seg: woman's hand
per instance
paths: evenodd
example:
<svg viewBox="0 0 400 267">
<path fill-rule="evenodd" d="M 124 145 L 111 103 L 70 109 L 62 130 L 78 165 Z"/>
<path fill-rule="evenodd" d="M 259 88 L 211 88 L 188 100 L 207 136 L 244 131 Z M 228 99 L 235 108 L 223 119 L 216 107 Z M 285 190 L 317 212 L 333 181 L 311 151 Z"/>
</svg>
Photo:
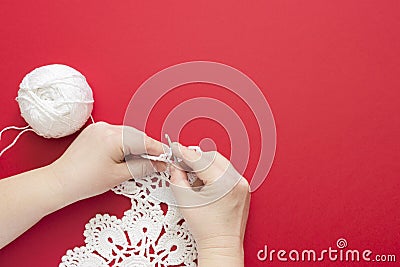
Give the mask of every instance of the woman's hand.
<svg viewBox="0 0 400 267">
<path fill-rule="evenodd" d="M 150 160 L 144 159 L 137 155 L 144 153 L 155 155 L 163 154 L 163 144 L 150 138 L 143 133 L 131 127 L 111 125 L 100 121 L 85 128 L 60 158 L 53 163 L 47 166 L 0 180 L 0 249 L 32 226 L 44 216 L 69 204 L 79 200 L 103 193 L 118 184 L 133 177 L 141 177 L 155 171 L 155 167 L 163 169 L 160 163 L 153 164 Z"/>
<path fill-rule="evenodd" d="M 171 187 L 177 200 L 177 204 L 186 207 L 181 207 L 180 209 L 198 246 L 199 260 L 199 266 L 243 266 L 243 242 L 249 208 L 250 196 L 248 182 L 235 170 L 230 162 L 217 152 L 205 152 L 201 155 L 196 152 L 178 144 L 174 143 L 173 148 L 174 155 L 182 159 L 184 163 L 194 170 L 204 186 L 199 187 L 196 189 L 189 185 L 186 173 L 176 166 L 171 168 Z M 194 183 L 199 185 L 199 182 Z"/>
<path fill-rule="evenodd" d="M 113 125 L 103 122 L 98 122 L 85 128 L 69 147 L 63 155 L 50 166 L 54 175 L 53 180 L 58 183 L 65 202 L 73 202 L 85 198 L 100 194 L 125 181 L 133 177 L 142 177 L 156 171 L 155 167 L 162 168 L 161 163 L 154 163 L 147 159 L 144 159 L 137 155 L 145 153 L 153 155 L 158 155 L 163 153 L 163 144 L 149 137 L 144 133 L 131 127 Z"/>
</svg>

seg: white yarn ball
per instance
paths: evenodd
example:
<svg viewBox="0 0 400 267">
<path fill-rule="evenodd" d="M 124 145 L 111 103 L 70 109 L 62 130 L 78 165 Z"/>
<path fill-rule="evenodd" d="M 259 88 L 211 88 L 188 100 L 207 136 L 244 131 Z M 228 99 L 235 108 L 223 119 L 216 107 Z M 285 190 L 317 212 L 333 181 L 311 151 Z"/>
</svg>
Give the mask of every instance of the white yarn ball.
<svg viewBox="0 0 400 267">
<path fill-rule="evenodd" d="M 17 100 L 19 104 L 21 115 L 37 134 L 47 138 L 56 138 L 69 135 L 77 131 L 83 126 L 90 116 L 93 108 L 93 96 L 92 91 L 85 78 L 80 72 L 68 66 L 59 64 L 54 64 L 37 68 L 25 76 L 20 85 Z"/>
</svg>

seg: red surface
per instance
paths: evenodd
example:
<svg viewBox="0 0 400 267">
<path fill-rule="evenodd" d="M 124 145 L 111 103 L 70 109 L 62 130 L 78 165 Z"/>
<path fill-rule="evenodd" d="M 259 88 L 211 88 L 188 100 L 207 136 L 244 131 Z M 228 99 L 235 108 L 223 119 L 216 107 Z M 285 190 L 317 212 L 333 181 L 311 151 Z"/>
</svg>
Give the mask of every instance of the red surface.
<svg viewBox="0 0 400 267">
<path fill-rule="evenodd" d="M 397 254 L 397 265 L 400 261 L 400 140 L 400 63 L 400 2 L 394 1 L 259 1 L 240 3 L 232 1 L 101 1 L 3 1 L 0 10 L 0 76 L 1 96 L 0 100 L 1 128 L 10 125 L 24 125 L 15 98 L 19 83 L 25 74 L 37 66 L 53 63 L 64 63 L 76 68 L 86 76 L 94 91 L 95 101 L 94 118 L 120 124 L 131 95 L 150 75 L 170 65 L 191 60 L 207 60 L 221 62 L 239 69 L 251 77 L 262 89 L 274 113 L 278 137 L 276 157 L 271 171 L 262 187 L 253 194 L 245 245 L 247 266 L 313 266 L 309 263 L 261 263 L 255 255 L 265 244 L 276 249 L 324 249 L 335 244 L 339 237 L 346 238 L 351 249 L 370 249 L 375 253 Z M 106 194 L 74 204 L 47 217 L 0 252 L 0 266 L 56 266 L 67 248 L 83 244 L 83 225 L 97 212 L 110 212 L 119 215 L 130 206 L 128 201 L 111 193 Z M 0 176 L 5 177 L 50 163 L 62 153 L 75 136 L 50 141 L 27 132 L 14 147 L 0 159 Z M 184 142 L 191 143 L 207 131 L 188 126 L 184 133 Z M 223 146 L 227 136 L 216 123 L 208 129 Z M 165 110 L 191 96 L 183 91 L 169 98 L 174 101 L 166 104 Z M 250 111 L 236 99 L 220 97 L 237 108 L 245 115 Z M 333 266 L 349 266 L 354 264 L 325 261 L 314 265 Z M 7 133 L 1 141 L 0 148 L 5 147 L 16 133 Z M 160 119 L 155 118 L 149 133 L 156 136 Z M 208 85 L 202 85 L 204 94 L 218 94 Z M 396 266 L 390 263 L 370 265 Z M 225 147 L 222 152 L 229 153 L 229 148 Z M 254 137 L 255 147 L 259 140 Z"/>
</svg>

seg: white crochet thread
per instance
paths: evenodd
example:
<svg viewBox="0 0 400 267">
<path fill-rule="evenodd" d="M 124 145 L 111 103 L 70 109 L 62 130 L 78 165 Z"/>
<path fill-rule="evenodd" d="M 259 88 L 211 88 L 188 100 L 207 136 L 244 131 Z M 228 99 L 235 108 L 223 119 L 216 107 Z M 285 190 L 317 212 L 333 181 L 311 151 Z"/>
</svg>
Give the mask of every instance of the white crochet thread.
<svg viewBox="0 0 400 267">
<path fill-rule="evenodd" d="M 25 127 L 10 126 L 3 129 L 0 133 L 0 139 L 3 132 L 11 129 L 24 130 L 16 137 L 12 143 L 0 152 L 0 156 L 7 150 L 13 146 L 21 135 L 27 131 L 33 131 L 39 135 L 48 138 L 57 138 L 69 135 L 80 129 L 90 117 L 94 121 L 91 115 L 94 100 L 93 99 L 92 91 L 85 78 L 80 72 L 68 66 L 59 64 L 55 64 L 40 67 L 27 74 L 23 79 L 19 87 L 18 96 L 16 99 L 19 104 L 21 115 L 29 125 Z"/>
<path fill-rule="evenodd" d="M 40 67 L 34 70 L 25 76 L 20 85 L 17 99 L 21 111 L 21 115 L 38 135 L 48 138 L 59 138 L 73 133 L 80 129 L 91 115 L 94 100 L 93 99 L 92 91 L 85 78 L 80 72 L 68 66 L 59 64 L 55 64 Z"/>
<path fill-rule="evenodd" d="M 28 131 L 32 131 L 34 130 L 26 127 L 29 127 L 29 126 L 25 127 L 21 127 L 22 128 L 26 128 L 20 132 L 14 139 L 12 143 L 6 147 L 1 151 L 0 152 L 0 158 L 3 154 L 3 153 L 9 149 L 16 144 L 16 143 L 22 134 L 23 134 Z M 4 128 L 3 130 L 0 134 L 0 140 L 1 138 L 1 133 L 4 132 Z M 20 127 L 15 127 L 11 126 L 14 127 L 11 129 L 20 128 Z M 7 128 L 9 128 L 8 126 Z"/>
<path fill-rule="evenodd" d="M 142 154 L 141 157 L 147 159 L 154 161 L 159 161 L 167 163 L 167 170 L 169 170 L 169 168 L 170 164 L 174 164 L 174 163 L 178 164 L 183 161 L 182 160 L 182 159 L 174 157 L 174 160 L 172 159 L 173 157 L 172 149 L 167 146 L 163 147 L 167 150 L 165 153 L 158 155 L 160 156 L 155 156 L 146 154 Z M 198 179 L 197 175 L 193 172 L 187 172 L 188 183 L 192 184 Z M 188 146 L 188 150 L 189 149 L 193 150 L 199 153 L 203 153 L 200 147 L 198 146 Z M 176 162 L 173 161 L 176 160 Z"/>
<path fill-rule="evenodd" d="M 127 181 L 113 189 L 115 193 L 129 197 L 132 204 L 131 209 L 127 210 L 122 218 L 106 214 L 102 215 L 98 214 L 87 223 L 84 231 L 85 241 L 85 246 L 75 248 L 67 251 L 66 255 L 62 257 L 59 267 L 106 267 L 110 266 L 117 267 L 143 267 L 182 266 L 195 267 L 197 257 L 196 244 L 184 220 L 177 207 L 168 205 L 166 210 L 161 208 L 161 203 L 158 199 L 167 199 L 169 204 L 174 197 L 169 187 L 169 173 L 161 172 L 140 179 Z"/>
<path fill-rule="evenodd" d="M 155 156 L 146 154 L 142 154 L 141 157 L 143 157 L 143 158 L 155 161 L 159 161 L 167 163 L 173 163 L 172 156 L 173 158 L 172 150 L 170 147 L 166 146 L 164 148 L 168 151 L 164 153 L 159 155 L 160 156 Z M 202 153 L 202 151 L 200 147 L 198 146 L 188 146 L 188 149 L 194 150 L 199 153 Z M 177 159 L 177 163 L 182 161 L 183 160 L 179 158 L 175 158 Z"/>
</svg>

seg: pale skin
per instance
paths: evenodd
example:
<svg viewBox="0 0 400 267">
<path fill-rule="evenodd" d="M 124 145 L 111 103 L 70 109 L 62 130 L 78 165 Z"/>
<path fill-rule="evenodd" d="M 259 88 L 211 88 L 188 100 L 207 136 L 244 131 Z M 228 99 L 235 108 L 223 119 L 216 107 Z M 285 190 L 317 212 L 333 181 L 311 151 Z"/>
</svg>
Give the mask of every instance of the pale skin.
<svg viewBox="0 0 400 267">
<path fill-rule="evenodd" d="M 136 129 L 99 122 L 91 125 L 84 129 L 61 157 L 50 165 L 0 180 L 0 249 L 7 245 L 44 217 L 49 214 L 70 204 L 80 200 L 104 193 L 113 187 L 133 177 L 138 179 L 157 170 L 165 170 L 165 164 L 156 163 L 136 157 L 129 160 L 129 169 L 124 159 L 126 155 L 138 155 L 145 153 L 152 155 L 158 155 L 164 153 L 163 144 L 147 136 Z M 240 176 L 231 177 L 225 175 L 222 179 L 235 179 L 235 187 L 221 198 L 206 205 L 180 209 L 197 244 L 198 252 L 198 263 L 199 267 L 230 266 L 244 266 L 244 259 L 243 242 L 250 202 L 249 186 L 246 180 Z M 213 181 L 221 176 L 226 166 L 230 165 L 229 161 L 217 152 L 216 156 L 206 169 L 196 173 L 202 184 L 213 186 Z M 178 144 L 173 145 L 174 154 L 183 159 L 186 164 L 196 170 L 196 160 L 200 157 L 198 153 Z M 176 167 L 171 167 L 171 182 L 178 188 L 190 189 L 186 173 Z M 176 197 L 180 199 L 179 190 L 173 190 Z M 127 142 L 122 143 L 122 134 Z"/>
</svg>

